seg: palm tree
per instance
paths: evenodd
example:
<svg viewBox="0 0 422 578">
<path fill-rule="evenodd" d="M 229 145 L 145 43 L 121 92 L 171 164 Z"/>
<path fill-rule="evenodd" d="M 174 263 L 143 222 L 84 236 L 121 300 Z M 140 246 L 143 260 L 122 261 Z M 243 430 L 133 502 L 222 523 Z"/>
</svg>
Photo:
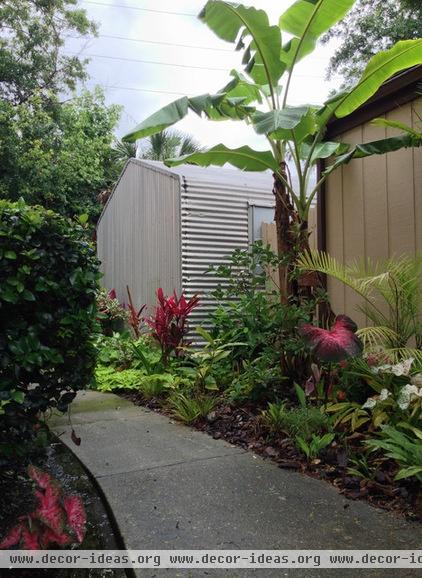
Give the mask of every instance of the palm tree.
<svg viewBox="0 0 422 578">
<path fill-rule="evenodd" d="M 129 142 L 116 140 L 111 152 L 112 159 L 121 170 L 127 161 L 131 158 L 140 158 L 149 160 L 162 161 L 168 158 L 178 157 L 194 153 L 203 150 L 201 146 L 191 135 L 178 131 L 165 130 L 149 137 L 135 142 Z"/>
<path fill-rule="evenodd" d="M 158 161 L 164 161 L 165 159 L 177 157 L 201 151 L 202 147 L 191 135 L 178 131 L 164 130 L 140 141 L 140 158 Z"/>
<path fill-rule="evenodd" d="M 123 167 L 130 158 L 137 158 L 137 151 L 138 147 L 136 142 L 131 143 L 122 141 L 120 140 L 116 140 L 111 150 L 111 158 L 114 163 L 119 167 L 119 173 L 123 168 Z"/>
</svg>

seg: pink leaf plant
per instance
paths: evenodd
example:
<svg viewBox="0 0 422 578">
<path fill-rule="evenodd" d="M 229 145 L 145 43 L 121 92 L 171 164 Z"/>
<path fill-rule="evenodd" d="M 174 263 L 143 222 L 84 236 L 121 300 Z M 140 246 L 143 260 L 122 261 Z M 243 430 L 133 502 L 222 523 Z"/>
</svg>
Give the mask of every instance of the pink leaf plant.
<svg viewBox="0 0 422 578">
<path fill-rule="evenodd" d="M 28 474 L 35 484 L 35 494 L 38 504 L 34 512 L 18 518 L 18 522 L 8 533 L 0 543 L 0 549 L 20 548 L 25 549 L 46 549 L 53 544 L 61 546 L 69 546 L 73 544 L 82 544 L 86 529 L 86 513 L 81 498 L 77 496 L 63 496 L 61 485 L 47 473 L 30 464 L 28 468 Z"/>
<path fill-rule="evenodd" d="M 331 363 L 339 363 L 340 367 L 344 368 L 347 364 L 346 360 L 350 358 L 356 357 L 362 354 L 363 346 L 359 338 L 356 336 L 357 326 L 354 321 L 345 315 L 338 315 L 334 323 L 330 329 L 325 329 L 308 324 L 304 324 L 300 326 L 298 331 L 311 350 L 315 357 L 322 362 L 328 363 L 328 370 L 325 376 L 325 402 L 326 404 L 333 387 L 331 371 Z M 312 375 L 305 384 L 305 392 L 309 395 L 314 391 L 322 376 L 322 370 L 312 363 Z M 340 397 L 344 399 L 346 392 L 342 392 Z"/>
<path fill-rule="evenodd" d="M 330 330 L 317 327 L 310 324 L 304 324 L 299 327 L 299 332 L 314 354 L 320 361 L 327 362 L 340 362 L 352 357 L 358 357 L 362 352 L 363 347 L 360 339 L 356 336 L 357 326 L 350 318 L 345 315 L 338 315 Z"/>
</svg>

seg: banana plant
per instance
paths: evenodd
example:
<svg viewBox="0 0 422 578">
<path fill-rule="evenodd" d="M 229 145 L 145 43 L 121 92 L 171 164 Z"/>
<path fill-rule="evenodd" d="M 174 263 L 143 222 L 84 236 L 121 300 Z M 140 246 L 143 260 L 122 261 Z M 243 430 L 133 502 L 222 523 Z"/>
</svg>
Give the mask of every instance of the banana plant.
<svg viewBox="0 0 422 578">
<path fill-rule="evenodd" d="M 290 89 L 296 65 L 315 49 L 319 37 L 344 17 L 356 0 L 298 0 L 281 16 L 277 25 L 271 25 L 265 11 L 221 0 L 208 0 L 198 17 L 221 39 L 234 45 L 235 50 L 243 52 L 243 71 L 231 70 L 231 80 L 218 92 L 194 97 L 182 97 L 161 109 L 135 127 L 124 139 L 130 142 L 160 132 L 184 118 L 189 111 L 213 121 L 232 120 L 246 122 L 259 135 L 266 138 L 269 148 L 265 151 L 257 151 L 246 145 L 232 150 L 223 144 L 165 161 L 169 167 L 187 163 L 203 166 L 230 164 L 240 169 L 250 171 L 272 171 L 274 176 L 275 216 L 279 254 L 288 256 L 289 265 L 280 269 L 280 290 L 285 299 L 297 290 L 297 284 L 293 282 L 292 271 L 297 255 L 308 248 L 308 215 L 316 194 L 330 173 L 353 159 L 387 152 L 422 144 L 422 135 L 406 132 L 399 136 L 351 147 L 342 143 L 325 141 L 324 137 L 328 123 L 333 117 L 342 118 L 351 114 L 369 99 L 385 81 L 400 71 L 422 63 L 422 39 L 400 41 L 390 49 L 379 53 L 370 60 L 361 78 L 354 87 L 336 95 L 321 106 L 309 104 L 294 107 L 289 104 Z M 310 177 L 318 160 L 334 158 L 314 187 L 310 185 Z M 297 174 L 298 185 L 294 187 L 287 160 L 292 158 Z"/>
</svg>

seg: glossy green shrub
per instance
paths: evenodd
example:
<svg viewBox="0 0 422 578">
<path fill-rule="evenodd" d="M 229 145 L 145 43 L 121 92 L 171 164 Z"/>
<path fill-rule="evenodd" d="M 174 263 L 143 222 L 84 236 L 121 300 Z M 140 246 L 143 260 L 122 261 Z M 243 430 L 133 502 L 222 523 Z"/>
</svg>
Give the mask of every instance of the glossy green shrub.
<svg viewBox="0 0 422 578">
<path fill-rule="evenodd" d="M 95 350 L 90 340 L 96 323 L 95 295 L 99 278 L 94 248 L 87 240 L 83 228 L 56 214 L 41 207 L 31 207 L 20 201 L 16 203 L 0 200 L 0 451 L 0 455 L 13 452 L 13 439 L 20 443 L 32 436 L 28 429 L 28 422 L 34 422 L 39 413 L 53 407 L 64 412 L 80 388 L 84 388 L 91 382 L 95 363 Z"/>
</svg>

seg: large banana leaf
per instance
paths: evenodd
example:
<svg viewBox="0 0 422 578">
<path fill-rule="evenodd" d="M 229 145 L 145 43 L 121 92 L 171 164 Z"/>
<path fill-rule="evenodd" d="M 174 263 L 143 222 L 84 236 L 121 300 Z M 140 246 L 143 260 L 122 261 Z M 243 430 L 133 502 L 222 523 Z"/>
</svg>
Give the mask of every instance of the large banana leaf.
<svg viewBox="0 0 422 578">
<path fill-rule="evenodd" d="M 257 112 L 253 115 L 252 120 L 255 130 L 259 134 L 272 134 L 280 129 L 291 130 L 297 127 L 309 111 L 309 107 L 303 106 L 297 107 L 288 107 L 280 110 L 276 110 L 265 113 L 261 112 Z"/>
<path fill-rule="evenodd" d="M 280 60 L 281 46 L 281 36 L 280 29 L 276 26 L 270 26 L 267 14 L 263 11 L 255 8 L 220 0 L 209 0 L 200 14 L 200 18 L 209 26 L 214 33 L 222 39 L 233 43 L 238 41 L 237 48 L 245 48 L 244 40 L 249 36 L 253 39 L 246 48 L 244 62 L 247 71 L 253 80 L 260 85 L 267 84 L 275 86 L 286 68 Z"/>
<path fill-rule="evenodd" d="M 248 99 L 247 95 L 243 96 L 231 96 L 233 93 L 234 83 L 232 83 L 231 89 L 231 93 L 220 92 L 214 95 L 206 94 L 191 98 L 183 97 L 169 104 L 146 119 L 138 125 L 129 133 L 123 137 L 124 141 L 132 142 L 159 132 L 173 125 L 185 117 L 188 113 L 189 109 L 200 116 L 204 114 L 211 120 L 241 120 L 255 112 L 255 108 L 247 105 Z"/>
<path fill-rule="evenodd" d="M 182 119 L 187 115 L 189 101 L 187 97 L 183 97 L 166 106 L 149 117 L 138 125 L 129 133 L 124 136 L 122 140 L 124 141 L 133 142 L 140 138 L 145 137 L 160 132 L 170 126 Z"/>
<path fill-rule="evenodd" d="M 401 135 L 354 146 L 350 151 L 336 158 L 334 163 L 328 167 L 324 173 L 326 175 L 331 174 L 334 170 L 356 158 L 362 158 L 374 155 L 379 155 L 399 150 L 403 148 L 416 147 L 422 146 L 422 134 L 416 135 L 406 133 Z"/>
<path fill-rule="evenodd" d="M 349 150 L 350 145 L 342 143 L 336 142 L 331 142 L 327 141 L 325 142 L 321 142 L 313 146 L 307 142 L 302 143 L 300 150 L 300 157 L 303 159 L 308 159 L 312 148 L 312 153 L 310 161 L 312 164 L 318 159 L 325 159 L 330 157 L 335 154 L 342 154 Z"/>
<path fill-rule="evenodd" d="M 254 102 L 262 103 L 262 98 L 261 89 L 263 88 L 256 84 L 249 82 L 247 78 L 236 70 L 232 70 L 230 74 L 233 78 L 222 90 L 221 92 L 226 93 L 228 97 L 245 97 L 244 103 L 245 105 Z"/>
<path fill-rule="evenodd" d="M 421 130 L 415 130 L 411 127 L 402 122 L 389 120 L 384 118 L 377 118 L 372 121 L 372 124 L 379 126 L 401 130 L 408 133 L 412 134 L 415 136 L 421 136 Z"/>
<path fill-rule="evenodd" d="M 259 134 L 266 134 L 277 140 L 294 140 L 298 143 L 302 142 L 306 137 L 315 134 L 317 128 L 314 110 L 308 106 L 300 107 L 288 107 L 281 110 L 275 110 L 267 113 L 257 112 L 251 116 L 255 131 Z"/>
<path fill-rule="evenodd" d="M 217 166 L 222 166 L 227 163 L 242 170 L 251 171 L 263 171 L 268 170 L 277 171 L 279 167 L 271 151 L 256 151 L 247 146 L 245 146 L 235 149 L 228 149 L 223 143 L 215 146 L 207 151 L 197 152 L 174 159 L 169 159 L 164 162 L 168 166 L 177 166 L 183 164 L 192 164 L 207 167 L 212 165 Z"/>
<path fill-rule="evenodd" d="M 284 47 L 282 57 L 290 70 L 294 66 L 296 62 L 314 50 L 319 37 L 338 21 L 342 19 L 354 4 L 356 0 L 297 0 L 280 18 L 279 24 L 281 29 L 291 34 L 295 37 Z"/>
<path fill-rule="evenodd" d="M 342 97 L 335 107 L 335 115 L 338 117 L 344 117 L 350 114 L 375 94 L 381 85 L 395 74 L 416 65 L 422 64 L 422 39 L 417 39 L 413 40 L 406 40 L 397 42 L 391 49 L 376 54 L 369 62 L 359 82 L 349 93 Z"/>
</svg>

